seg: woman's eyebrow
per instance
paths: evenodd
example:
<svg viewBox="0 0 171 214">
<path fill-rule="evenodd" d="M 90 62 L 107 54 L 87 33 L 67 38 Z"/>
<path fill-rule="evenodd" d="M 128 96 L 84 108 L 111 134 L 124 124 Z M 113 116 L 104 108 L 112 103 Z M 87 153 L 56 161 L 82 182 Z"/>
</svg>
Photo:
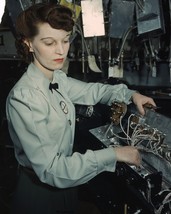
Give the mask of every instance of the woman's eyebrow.
<svg viewBox="0 0 171 214">
<path fill-rule="evenodd" d="M 49 39 L 53 39 L 54 41 L 55 38 L 50 36 L 48 37 L 44 37 L 40 39 L 42 40 Z M 70 33 L 66 35 L 63 39 L 64 39 L 70 36 L 72 34 Z"/>
</svg>

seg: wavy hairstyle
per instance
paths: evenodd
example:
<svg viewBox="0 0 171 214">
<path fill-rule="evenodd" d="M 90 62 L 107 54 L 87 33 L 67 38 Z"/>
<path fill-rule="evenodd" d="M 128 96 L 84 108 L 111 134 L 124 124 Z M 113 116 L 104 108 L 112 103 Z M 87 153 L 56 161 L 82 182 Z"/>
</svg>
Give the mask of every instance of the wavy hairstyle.
<svg viewBox="0 0 171 214">
<path fill-rule="evenodd" d="M 25 40 L 33 40 L 33 39 L 38 33 L 38 25 L 42 23 L 48 23 L 52 28 L 59 29 L 67 31 L 67 32 L 72 31 L 74 24 L 73 15 L 72 11 L 68 8 L 64 6 L 56 4 L 48 3 L 38 3 L 40 4 L 35 4 L 30 7 L 21 13 L 19 15 L 16 20 L 16 28 L 15 26 L 16 34 L 16 39 L 15 43 L 18 55 L 26 62 L 29 63 L 33 61 L 33 57 L 32 52 L 29 51 L 29 48 L 27 44 L 26 46 Z"/>
</svg>

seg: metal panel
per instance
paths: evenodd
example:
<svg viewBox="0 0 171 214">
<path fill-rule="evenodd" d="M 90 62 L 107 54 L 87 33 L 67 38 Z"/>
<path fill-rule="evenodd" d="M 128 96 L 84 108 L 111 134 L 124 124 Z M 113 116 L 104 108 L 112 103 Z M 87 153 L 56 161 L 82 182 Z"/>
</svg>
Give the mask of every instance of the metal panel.
<svg viewBox="0 0 171 214">
<path fill-rule="evenodd" d="M 102 0 L 83 0 L 85 1 L 81 1 L 82 13 L 83 24 L 84 36 L 86 37 L 101 36 L 105 35 L 104 23 L 103 8 L 102 4 Z"/>
<path fill-rule="evenodd" d="M 157 146 L 156 148 L 156 152 L 151 152 L 148 150 L 140 150 L 140 151 L 142 155 L 142 160 L 143 160 L 142 164 L 147 170 L 148 171 L 156 171 L 162 172 L 163 177 L 163 181 L 169 184 L 170 187 L 171 183 L 171 150 L 171 118 L 169 118 L 152 110 L 150 110 L 146 109 L 146 114 L 142 119 L 142 124 L 147 124 L 151 129 L 154 128 L 165 134 L 165 137 L 162 144 L 163 145 L 165 146 L 161 147 L 167 150 L 165 152 L 163 149 L 163 153 L 162 155 L 157 152 Z M 95 128 L 90 130 L 90 133 L 96 137 L 99 141 L 101 141 L 104 146 L 104 147 L 117 146 L 122 146 L 124 141 L 126 146 L 127 145 L 126 140 L 122 140 L 115 135 L 118 135 L 119 137 L 119 133 L 122 133 L 123 129 L 120 128 L 120 126 L 115 126 L 112 122 L 111 124 Z M 143 145 L 145 149 L 147 143 L 144 139 L 144 143 L 145 144 L 141 144 L 143 149 Z M 137 110 L 133 109 L 132 108 L 131 112 L 137 114 Z"/>
<path fill-rule="evenodd" d="M 123 34 L 133 25 L 133 21 L 134 13 L 135 3 L 136 2 L 132 1 L 113 0 L 112 0 L 110 18 L 109 32 L 109 36 L 113 38 L 122 38 Z"/>
<path fill-rule="evenodd" d="M 7 59 L 7 58 L 11 59 L 15 59 L 17 56 L 15 45 L 15 39 L 11 31 L 7 30 L 5 31 L 0 31 L 0 58 L 3 59 L 1 58 Z"/>
<path fill-rule="evenodd" d="M 154 32 L 155 34 L 159 34 L 164 33 L 164 24 L 162 7 L 161 2 L 160 0 L 145 0 L 143 3 L 143 7 L 142 9 L 138 7 L 138 4 L 136 7 L 137 24 L 138 30 L 138 34 L 141 34 Z"/>
</svg>

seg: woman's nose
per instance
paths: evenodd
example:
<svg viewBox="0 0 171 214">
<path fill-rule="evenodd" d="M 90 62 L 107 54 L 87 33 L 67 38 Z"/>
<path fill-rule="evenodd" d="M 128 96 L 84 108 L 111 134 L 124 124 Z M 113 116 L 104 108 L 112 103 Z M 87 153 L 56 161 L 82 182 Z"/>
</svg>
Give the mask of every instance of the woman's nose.
<svg viewBox="0 0 171 214">
<path fill-rule="evenodd" d="M 62 43 L 58 43 L 56 46 L 56 48 L 55 52 L 61 55 L 64 54 L 64 48 Z"/>
</svg>

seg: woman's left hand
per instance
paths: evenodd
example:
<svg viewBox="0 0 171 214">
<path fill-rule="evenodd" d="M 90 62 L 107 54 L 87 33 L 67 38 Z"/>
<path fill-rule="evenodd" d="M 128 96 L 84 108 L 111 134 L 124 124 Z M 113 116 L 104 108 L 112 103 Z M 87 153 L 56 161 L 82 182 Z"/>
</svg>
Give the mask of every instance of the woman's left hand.
<svg viewBox="0 0 171 214">
<path fill-rule="evenodd" d="M 145 104 L 149 104 L 155 107 L 156 107 L 156 105 L 153 99 L 149 97 L 143 95 L 136 92 L 132 95 L 132 99 L 135 105 L 136 105 L 139 112 L 143 117 L 145 114 L 144 106 Z"/>
</svg>

